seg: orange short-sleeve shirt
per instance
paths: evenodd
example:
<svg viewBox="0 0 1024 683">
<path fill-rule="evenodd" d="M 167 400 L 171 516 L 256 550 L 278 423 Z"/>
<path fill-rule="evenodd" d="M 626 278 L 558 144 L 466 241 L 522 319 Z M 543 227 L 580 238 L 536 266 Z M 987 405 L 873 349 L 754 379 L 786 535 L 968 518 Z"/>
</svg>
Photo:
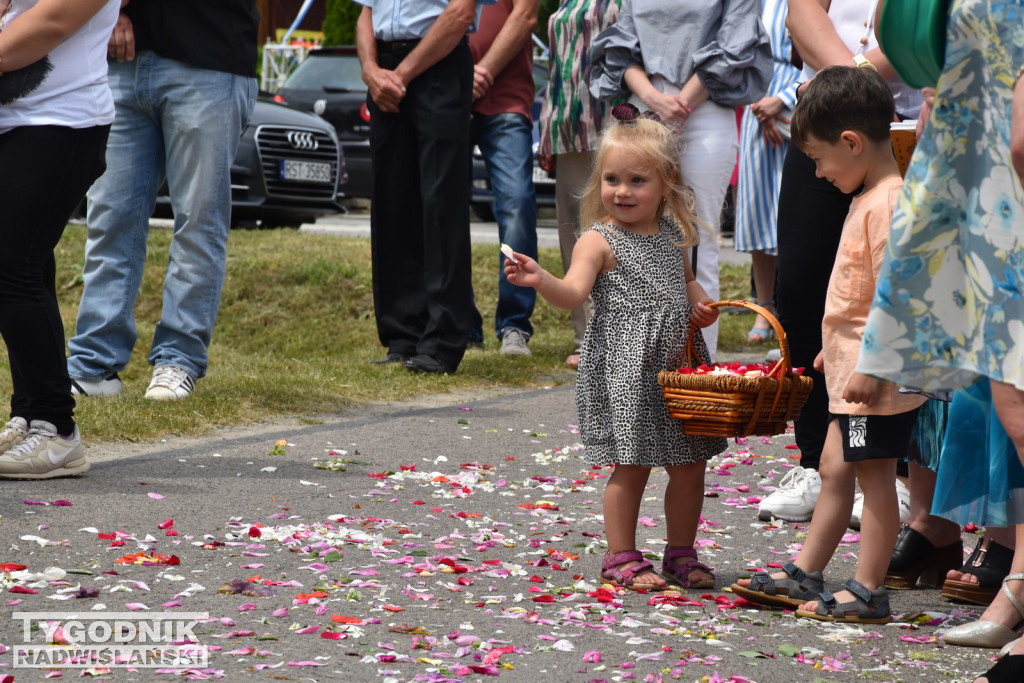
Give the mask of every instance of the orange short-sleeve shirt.
<svg viewBox="0 0 1024 683">
<path fill-rule="evenodd" d="M 900 394 L 895 385 L 886 383 L 877 403 L 870 406 L 846 402 L 843 398 L 844 391 L 855 370 L 867 317 L 873 297 L 887 243 L 892 217 L 902 186 L 902 179 L 893 176 L 855 197 L 843 226 L 840 245 L 828 287 L 822 330 L 824 368 L 830 411 L 835 414 L 882 415 L 899 414 L 916 408 L 926 400 L 922 395 Z"/>
</svg>

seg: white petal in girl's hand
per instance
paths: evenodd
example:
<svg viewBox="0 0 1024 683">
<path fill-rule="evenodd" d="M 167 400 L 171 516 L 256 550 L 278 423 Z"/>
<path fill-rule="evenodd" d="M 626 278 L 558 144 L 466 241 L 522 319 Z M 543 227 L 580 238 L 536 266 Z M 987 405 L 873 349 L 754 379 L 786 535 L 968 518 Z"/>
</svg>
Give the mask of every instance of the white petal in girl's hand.
<svg viewBox="0 0 1024 683">
<path fill-rule="evenodd" d="M 509 259 L 514 263 L 519 263 L 519 261 L 515 258 L 513 249 L 509 245 L 502 243 L 500 247 L 500 251 Z"/>
</svg>

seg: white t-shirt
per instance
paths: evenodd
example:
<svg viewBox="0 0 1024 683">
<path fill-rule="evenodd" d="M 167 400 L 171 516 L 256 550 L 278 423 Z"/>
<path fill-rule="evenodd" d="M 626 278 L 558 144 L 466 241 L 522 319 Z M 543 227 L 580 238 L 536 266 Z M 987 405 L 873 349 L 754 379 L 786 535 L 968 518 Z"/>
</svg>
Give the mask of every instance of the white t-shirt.
<svg viewBox="0 0 1024 683">
<path fill-rule="evenodd" d="M 828 15 L 837 34 L 847 48 L 854 54 L 862 54 L 878 46 L 874 30 L 874 15 L 877 4 L 875 0 L 832 0 L 829 6 Z M 894 97 L 896 111 L 904 117 L 913 119 L 917 118 L 923 99 L 920 91 L 914 89 L 901 82 L 897 76 L 887 80 Z M 805 63 L 801 80 L 809 80 L 816 72 Z"/>
<path fill-rule="evenodd" d="M 52 50 L 44 59 L 29 67 L 0 76 L 0 134 L 21 126 L 53 125 L 80 128 L 109 124 L 114 118 L 113 100 L 107 81 L 107 44 L 120 10 L 120 0 L 109 0 L 102 9 L 80 29 Z M 17 21 L 20 16 L 37 4 L 38 0 L 0 0 L 0 9 L 7 5 L 6 11 L 0 16 L 0 32 Z"/>
</svg>

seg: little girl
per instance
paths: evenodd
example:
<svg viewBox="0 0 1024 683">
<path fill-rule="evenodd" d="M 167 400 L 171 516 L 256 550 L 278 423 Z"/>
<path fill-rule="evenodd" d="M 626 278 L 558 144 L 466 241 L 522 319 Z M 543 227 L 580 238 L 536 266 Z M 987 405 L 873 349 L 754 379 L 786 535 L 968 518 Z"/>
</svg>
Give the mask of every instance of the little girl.
<svg viewBox="0 0 1024 683">
<path fill-rule="evenodd" d="M 637 109 L 629 104 L 616 106 L 612 113 L 617 122 L 603 135 L 592 174 L 581 202 L 581 225 L 593 225 L 581 235 L 573 251 L 570 267 L 563 280 L 552 275 L 531 259 L 518 253 L 504 262 L 508 282 L 533 287 L 554 306 L 571 311 L 591 294 L 595 310 L 586 330 L 577 380 L 576 400 L 586 462 L 592 465 L 616 465 L 602 500 L 608 547 L 602 566 L 601 580 L 616 586 L 635 589 L 663 589 L 667 582 L 686 588 L 707 588 L 715 585 L 712 571 L 698 560 L 693 546 L 702 506 L 705 461 L 726 449 L 726 439 L 684 435 L 681 422 L 669 416 L 657 380 L 658 371 L 678 368 L 684 357 L 690 322 L 705 328 L 719 317 L 708 296 L 694 278 L 685 250 L 697 242 L 697 229 L 678 164 L 679 152 L 675 137 L 661 122 L 637 116 Z M 636 527 L 644 491 L 652 467 L 665 467 L 669 477 L 664 501 L 668 540 L 659 575 L 636 547 Z M 707 350 L 699 333 L 694 344 L 703 361 L 707 361 Z"/>
</svg>

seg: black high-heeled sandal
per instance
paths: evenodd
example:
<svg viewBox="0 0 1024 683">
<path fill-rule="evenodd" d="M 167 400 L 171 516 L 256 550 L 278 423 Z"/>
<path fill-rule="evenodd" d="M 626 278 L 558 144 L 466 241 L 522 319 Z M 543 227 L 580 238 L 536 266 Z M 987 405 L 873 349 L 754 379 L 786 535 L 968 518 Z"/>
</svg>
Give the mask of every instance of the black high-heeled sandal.
<svg viewBox="0 0 1024 683">
<path fill-rule="evenodd" d="M 913 529 L 908 525 L 903 525 L 892 554 L 884 582 L 887 588 L 899 590 L 913 589 L 920 583 L 923 587 L 932 588 L 942 586 L 948 571 L 957 567 L 962 561 L 963 546 L 960 541 L 941 547 L 936 547 L 923 535 Z"/>
<path fill-rule="evenodd" d="M 984 536 L 978 541 L 971 555 L 961 568 L 961 572 L 973 575 L 979 579 L 977 583 L 946 579 L 942 585 L 942 596 L 954 601 L 987 606 L 995 596 L 1002 584 L 1003 579 L 1009 574 L 1014 551 L 992 540 L 984 547 Z"/>
<path fill-rule="evenodd" d="M 1024 655 L 1010 655 L 1003 657 L 993 666 L 986 672 L 982 676 L 986 678 L 989 683 L 1018 683 L 1024 680 Z"/>
</svg>

